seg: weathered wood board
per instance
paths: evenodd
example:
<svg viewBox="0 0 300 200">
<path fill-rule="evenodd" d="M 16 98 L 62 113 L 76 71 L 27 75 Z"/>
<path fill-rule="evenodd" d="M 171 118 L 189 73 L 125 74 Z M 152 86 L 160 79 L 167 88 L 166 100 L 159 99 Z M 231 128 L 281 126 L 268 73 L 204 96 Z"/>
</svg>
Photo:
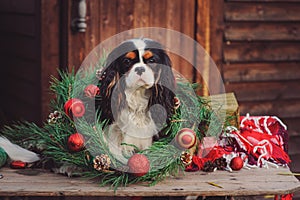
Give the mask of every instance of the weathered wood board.
<svg viewBox="0 0 300 200">
<path fill-rule="evenodd" d="M 188 172 L 175 178 L 169 178 L 164 181 L 159 183 L 155 186 L 149 187 L 146 183 L 131 185 L 125 188 L 120 188 L 115 192 L 107 187 L 100 187 L 97 183 L 90 180 L 82 180 L 82 178 L 71 178 L 51 173 L 41 172 L 35 176 L 22 175 L 16 170 L 5 168 L 1 168 L 0 173 L 4 176 L 0 181 L 0 196 L 185 196 L 189 195 L 202 196 L 234 196 L 280 194 L 286 194 L 295 192 L 300 190 L 300 182 L 294 176 L 280 175 L 280 173 L 290 173 L 289 168 L 273 168 L 267 169 L 263 168 L 247 170 L 245 169 L 236 172 L 218 171 L 212 173 L 196 172 Z M 213 186 L 208 182 L 212 182 L 221 187 Z"/>
</svg>

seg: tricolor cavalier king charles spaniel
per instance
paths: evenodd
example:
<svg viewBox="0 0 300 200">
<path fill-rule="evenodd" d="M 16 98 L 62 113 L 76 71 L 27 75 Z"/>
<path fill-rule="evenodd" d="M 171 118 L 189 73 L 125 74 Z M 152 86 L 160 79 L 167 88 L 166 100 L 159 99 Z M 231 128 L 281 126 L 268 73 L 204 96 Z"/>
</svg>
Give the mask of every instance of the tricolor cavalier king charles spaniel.
<svg viewBox="0 0 300 200">
<path fill-rule="evenodd" d="M 174 111 L 175 81 L 171 66 L 171 62 L 169 57 L 161 44 L 150 39 L 142 38 L 144 39 L 133 39 L 123 42 L 108 55 L 99 83 L 100 91 L 100 97 L 96 102 L 96 109 L 100 109 L 100 119 L 107 121 L 109 125 L 105 134 L 110 150 L 117 155 L 129 155 L 133 154 L 136 148 L 142 150 L 147 148 L 152 145 L 153 139 L 158 136 L 163 126 L 169 123 L 169 120 Z"/>
</svg>

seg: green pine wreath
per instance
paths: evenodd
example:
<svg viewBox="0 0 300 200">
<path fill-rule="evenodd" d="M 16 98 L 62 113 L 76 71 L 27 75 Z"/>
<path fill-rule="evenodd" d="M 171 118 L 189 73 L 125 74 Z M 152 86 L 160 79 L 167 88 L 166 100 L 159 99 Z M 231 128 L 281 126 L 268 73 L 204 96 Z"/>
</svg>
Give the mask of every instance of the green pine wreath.
<svg viewBox="0 0 300 200">
<path fill-rule="evenodd" d="M 106 122 L 98 120 L 97 113 L 102 111 L 97 109 L 95 116 L 89 113 L 94 107 L 94 98 L 100 98 L 96 95 L 84 92 L 87 86 L 92 85 L 97 85 L 97 76 L 104 60 L 103 58 L 97 66 L 88 70 L 77 72 L 59 72 L 60 79 L 52 77 L 50 89 L 55 94 L 56 98 L 51 101 L 51 112 L 47 121 L 41 126 L 28 122 L 19 122 L 13 125 L 4 127 L 1 134 L 13 142 L 23 147 L 40 153 L 41 157 L 41 163 L 48 163 L 51 161 L 57 167 L 67 164 L 76 166 L 76 173 L 73 174 L 89 178 L 96 178 L 102 186 L 108 185 L 115 189 L 121 186 L 139 182 L 148 182 L 151 186 L 169 176 L 176 176 L 179 171 L 184 171 L 185 164 L 181 159 L 182 154 L 185 150 L 177 147 L 174 143 L 177 134 L 181 129 L 186 128 L 193 129 L 196 134 L 198 140 L 207 135 L 208 126 L 214 130 L 210 132 L 210 136 L 217 136 L 222 130 L 223 124 L 219 122 L 218 113 L 211 108 L 208 101 L 204 98 L 195 94 L 198 84 L 192 84 L 182 80 L 177 80 L 177 87 L 176 96 L 180 101 L 180 105 L 170 120 L 170 124 L 163 127 L 163 131 L 164 137 L 154 142 L 151 147 L 137 153 L 144 155 L 148 158 L 150 168 L 147 173 L 137 176 L 128 170 L 128 166 L 124 166 L 109 150 L 108 146 L 103 133 L 106 127 Z M 67 101 L 74 98 L 79 99 L 83 102 L 86 113 L 81 117 L 76 118 L 71 116 L 66 112 L 65 105 Z M 76 133 L 80 133 L 84 139 L 83 147 L 76 151 L 70 150 L 69 140 L 71 135 Z"/>
</svg>

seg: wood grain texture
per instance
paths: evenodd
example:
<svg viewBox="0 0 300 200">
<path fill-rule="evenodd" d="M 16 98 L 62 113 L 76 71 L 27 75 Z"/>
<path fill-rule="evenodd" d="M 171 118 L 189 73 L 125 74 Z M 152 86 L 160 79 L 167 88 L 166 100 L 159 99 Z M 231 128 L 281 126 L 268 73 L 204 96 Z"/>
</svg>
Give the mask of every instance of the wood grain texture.
<svg viewBox="0 0 300 200">
<path fill-rule="evenodd" d="M 46 120 L 49 114 L 50 110 L 49 103 L 50 105 L 50 99 L 53 99 L 55 96 L 50 92 L 49 88 L 50 86 L 51 76 L 58 77 L 58 69 L 61 69 L 60 62 L 60 28 L 59 24 L 60 18 L 59 19 L 60 9 L 60 4 L 59 0 L 53 0 L 51 1 L 43 0 L 41 2 L 40 0 L 41 17 L 36 21 L 40 22 L 39 30 L 44 34 L 39 35 L 41 42 L 39 48 L 40 53 L 38 55 L 40 59 L 40 66 L 39 70 L 40 76 L 40 89 L 38 93 L 40 100 L 40 120 L 42 121 Z"/>
<path fill-rule="evenodd" d="M 107 3 L 107 1 L 100 1 L 100 7 L 98 8 L 100 13 L 99 20 L 99 24 L 98 22 L 100 33 L 99 32 L 100 42 L 103 41 L 108 38 L 117 33 L 117 23 L 118 25 L 117 16 L 118 16 L 117 11 L 118 1 L 116 0 L 112 0 Z M 94 8 L 95 12 L 97 11 L 97 8 Z"/>
<path fill-rule="evenodd" d="M 300 22 L 271 22 L 273 23 L 265 22 L 237 22 L 229 23 L 231 22 L 227 23 L 226 22 L 226 26 L 224 34 L 225 36 L 225 40 L 232 41 L 300 41 Z"/>
<path fill-rule="evenodd" d="M 88 53 L 100 43 L 100 30 L 99 26 L 100 20 L 100 9 L 99 11 L 100 1 L 98 0 L 94 1 L 90 1 L 87 5 L 87 14 L 86 19 L 87 27 L 89 27 L 85 38 L 85 48 Z"/>
<path fill-rule="evenodd" d="M 167 1 L 155 0 L 151 0 L 150 7 L 151 12 L 150 13 L 150 26 L 166 28 L 166 22 L 165 17 L 166 19 L 166 13 L 161 11 L 165 11 L 167 7 Z"/>
<path fill-rule="evenodd" d="M 180 1 L 176 0 L 174 1 L 167 1 L 166 3 L 166 7 L 164 12 L 161 10 L 165 15 L 164 20 L 165 26 L 167 29 L 171 29 L 176 31 L 180 31 L 181 25 L 181 14 L 183 10 L 181 6 Z M 188 67 L 186 66 L 181 66 L 181 60 L 180 55 L 172 54 L 174 53 L 169 53 L 169 56 L 172 62 L 174 70 L 175 69 L 176 70 L 186 78 L 190 78 L 189 74 L 185 74 L 184 69 Z M 168 32 L 167 32 L 164 39 L 161 41 L 166 41 L 166 45 L 173 48 L 169 50 L 172 52 L 172 49 L 180 49 L 181 45 L 181 42 L 179 38 L 174 38 L 173 35 Z"/>
<path fill-rule="evenodd" d="M 300 4 L 296 3 L 262 3 L 258 2 L 254 3 L 244 2 L 229 2 L 225 4 L 225 13 L 224 11 L 226 21 L 300 21 L 300 15 L 299 10 L 300 8 Z"/>
<path fill-rule="evenodd" d="M 255 42 L 251 43 L 239 42 L 235 42 L 231 43 L 227 43 L 224 46 L 224 61 L 229 63 L 234 62 L 261 62 L 296 61 L 300 61 L 300 51 L 298 51 L 300 48 L 300 42 L 291 43 L 281 42 L 261 42 L 263 43 Z"/>
<path fill-rule="evenodd" d="M 268 116 L 269 115 L 273 115 L 282 118 L 299 118 L 300 116 L 300 103 L 299 99 L 294 99 L 296 100 L 285 100 L 269 101 L 269 100 L 257 102 L 250 102 L 252 101 L 244 102 L 239 102 L 240 109 L 241 115 L 245 115 L 249 113 L 254 116 L 259 116 L 264 115 Z"/>
<path fill-rule="evenodd" d="M 300 99 L 300 93 L 294 92 L 296 91 L 300 91 L 300 85 L 298 80 L 294 81 L 287 81 L 283 83 L 279 82 L 262 82 L 240 83 L 229 84 L 226 88 L 227 92 L 235 92 L 236 95 L 239 101 L 244 102 L 266 101 L 287 100 Z"/>
<path fill-rule="evenodd" d="M 196 21 L 195 40 L 202 46 L 205 51 L 209 53 L 211 44 L 210 43 L 211 17 L 210 12 L 211 14 L 210 2 L 212 1 L 206 0 L 198 0 L 197 2 Z M 209 76 L 209 64 L 207 56 L 199 53 L 200 49 L 196 49 L 196 52 L 195 61 L 197 68 L 202 59 L 203 64 L 202 66 L 203 70 L 202 72 L 198 72 L 195 76 L 196 82 L 202 83 L 203 87 L 200 92 L 200 94 L 206 96 L 209 94 L 209 90 L 207 86 L 208 85 L 205 81 L 207 81 Z"/>
<path fill-rule="evenodd" d="M 218 72 L 222 73 L 223 63 L 223 56 L 224 46 L 222 43 L 223 39 L 224 23 L 224 15 L 220 14 L 225 12 L 224 9 L 224 1 L 222 0 L 218 0 L 218 1 L 210 4 L 210 8 L 211 10 L 210 14 L 211 22 L 210 21 L 211 26 L 209 34 L 210 34 L 210 51 L 208 52 L 211 57 L 215 63 L 217 68 L 219 71 Z M 210 79 L 209 82 L 209 86 L 210 90 L 221 92 L 222 94 L 224 89 L 222 79 L 222 75 L 221 73 L 219 77 L 219 74 L 214 71 L 212 67 L 209 68 L 209 73 L 212 77 L 215 76 L 215 77 Z"/>
<path fill-rule="evenodd" d="M 196 2 L 193 0 L 189 0 L 187 1 L 180 1 L 180 3 L 179 7 L 181 8 L 180 19 L 180 32 L 191 38 L 195 38 L 195 27 L 191 25 L 196 23 L 195 17 L 196 15 Z M 194 66 L 196 64 L 187 62 L 185 58 L 180 58 L 179 66 L 177 66 L 177 69 L 179 69 L 181 74 L 182 74 L 186 77 L 193 82 L 197 82 L 196 73 Z M 180 52 L 185 53 L 186 53 L 192 57 L 195 57 L 195 48 L 192 47 L 185 42 L 185 41 L 181 40 L 180 43 Z"/>
<path fill-rule="evenodd" d="M 225 1 L 232 2 L 279 2 L 283 3 L 290 2 L 300 2 L 300 0 L 227 0 Z"/>
<path fill-rule="evenodd" d="M 134 0 L 118 0 L 117 14 L 116 17 L 118 21 L 117 26 L 117 33 L 128 30 L 133 28 L 134 18 Z M 131 33 L 132 32 L 128 32 L 130 38 Z"/>
<path fill-rule="evenodd" d="M 67 51 L 67 64 L 66 62 L 69 71 L 72 71 L 72 69 L 78 70 L 79 69 L 82 62 L 89 52 L 90 49 L 86 49 L 85 46 L 89 42 L 85 40 L 87 36 L 86 36 L 89 32 L 90 29 L 86 29 L 86 32 L 77 32 L 76 30 L 72 29 L 71 28 L 72 20 L 76 19 L 78 16 L 78 5 L 79 1 L 74 1 L 68 0 L 68 4 L 66 6 L 65 11 L 68 15 L 66 16 L 68 20 L 66 24 L 67 32 L 66 31 L 67 37 L 67 46 L 68 44 Z"/>
<path fill-rule="evenodd" d="M 93 196 L 185 196 L 189 195 L 196 196 L 234 196 L 255 195 L 278 194 L 285 194 L 294 192 L 300 189 L 300 183 L 295 177 L 289 176 L 277 175 L 281 172 L 289 172 L 288 168 L 279 168 L 244 170 L 236 172 L 230 173 L 226 171 L 219 171 L 211 173 L 197 172 L 193 172 L 187 173 L 176 178 L 169 178 L 161 182 L 154 186 L 150 187 L 145 183 L 131 185 L 125 188 L 120 188 L 115 192 L 107 187 L 99 187 L 94 181 L 83 180 L 79 178 L 68 178 L 63 176 L 47 173 L 41 173 L 37 176 L 25 176 L 19 174 L 14 170 L 3 168 L 0 172 L 4 177 L 0 183 L 0 196 L 86 196 L 84 197 Z M 213 182 L 221 186 L 222 188 L 212 186 L 207 182 Z M 29 179 L 31 184 L 27 184 Z"/>
<path fill-rule="evenodd" d="M 135 27 L 148 27 L 150 24 L 150 9 L 151 1 L 149 0 L 146 0 L 142 1 L 134 1 L 134 9 L 133 14 L 134 12 L 133 25 Z"/>
<path fill-rule="evenodd" d="M 241 63 L 223 64 L 224 73 L 223 74 L 225 83 L 248 82 L 276 81 L 281 82 L 279 81 L 296 80 L 300 80 L 300 62 L 271 62 L 269 63 Z"/>
<path fill-rule="evenodd" d="M 223 83 L 221 77 L 223 61 L 223 39 L 224 19 L 223 15 L 218 14 L 224 12 L 224 0 L 219 0 L 213 3 L 210 1 L 197 1 L 197 12 L 196 21 L 197 23 L 195 36 L 197 41 L 204 47 L 209 56 L 203 55 L 197 60 L 197 64 L 201 64 L 204 70 L 203 70 L 202 74 L 197 74 L 197 80 L 202 81 L 201 79 L 205 80 L 203 90 L 203 95 L 207 96 L 212 91 L 219 92 L 223 92 Z M 212 64 L 210 59 L 214 60 L 214 67 L 211 67 Z M 201 52 L 197 52 L 197 54 L 201 55 Z M 219 71 L 217 73 L 215 68 Z"/>
</svg>

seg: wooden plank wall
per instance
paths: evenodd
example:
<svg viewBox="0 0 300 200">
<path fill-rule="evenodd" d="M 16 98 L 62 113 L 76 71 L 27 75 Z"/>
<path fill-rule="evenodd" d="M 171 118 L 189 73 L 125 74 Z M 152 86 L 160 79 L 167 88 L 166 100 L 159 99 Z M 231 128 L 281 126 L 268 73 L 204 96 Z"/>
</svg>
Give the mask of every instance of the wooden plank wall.
<svg viewBox="0 0 300 200">
<path fill-rule="evenodd" d="M 39 13 L 39 8 L 37 5 L 36 0 L 29 0 L 25 1 L 19 0 L 0 0 L 0 41 L 1 47 L 0 51 L 1 69 L 1 82 L 0 86 L 1 94 L 1 105 L 2 121 L 8 119 L 25 119 L 35 121 L 39 120 L 40 116 L 39 103 L 40 105 L 40 69 L 40 53 L 38 50 L 39 44 L 39 25 L 38 21 Z"/>
<path fill-rule="evenodd" d="M 41 112 L 39 113 L 39 117 L 38 122 L 44 122 L 48 118 L 50 110 L 49 105 L 50 100 L 55 97 L 53 93 L 49 90 L 51 76 L 58 77 L 58 71 L 61 67 L 61 48 L 63 44 L 61 44 L 62 39 L 61 26 L 61 13 L 65 12 L 61 8 L 61 0 L 36 0 L 40 8 L 39 24 L 40 26 L 40 44 L 39 48 L 40 54 L 40 63 L 39 65 L 41 73 L 40 76 L 40 105 L 39 105 Z"/>
<path fill-rule="evenodd" d="M 119 33 L 130 29 L 142 27 L 156 27 L 167 28 L 179 31 L 193 38 L 195 33 L 195 18 L 196 4 L 195 0 L 189 0 L 185 1 L 179 0 L 146 0 L 142 1 L 136 0 L 112 0 L 108 1 L 102 0 L 95 0 L 91 1 L 87 1 L 87 29 L 85 33 L 75 33 L 71 31 L 66 31 L 68 32 L 66 45 L 68 46 L 67 52 L 65 52 L 66 58 L 65 66 L 78 68 L 81 64 L 83 60 L 90 52 L 97 45 L 102 41 Z M 179 57 L 173 56 L 172 59 L 176 69 L 189 78 L 193 79 L 193 68 L 181 67 L 178 61 Z M 76 15 L 75 9 L 76 5 L 76 1 L 67 1 L 64 6 L 70 11 L 66 23 L 65 27 L 69 28 L 72 20 Z M 137 38 L 133 32 L 132 36 Z"/>
<path fill-rule="evenodd" d="M 60 37 L 59 28 L 60 12 L 58 0 L 46 1 L 48 0 L 0 0 L 0 42 L 1 46 L 0 53 L 1 66 L 0 68 L 2 76 L 0 80 L 1 99 L 0 116 L 0 125 L 6 124 L 10 121 L 20 120 L 22 119 L 39 123 L 45 120 L 49 112 L 49 99 L 54 97 L 49 94 L 49 87 L 50 75 L 57 75 L 57 68 L 59 68 L 59 45 Z"/>
<path fill-rule="evenodd" d="M 249 113 L 253 115 L 275 115 L 280 117 L 288 126 L 290 137 L 290 147 L 289 152 L 293 160 L 292 169 L 296 171 L 300 171 L 300 151 L 299 147 L 300 137 L 300 128 L 299 124 L 300 118 L 300 19 L 300 1 L 260 0 L 253 1 L 241 0 L 229 0 L 224 2 L 224 31 L 223 58 L 224 62 L 222 68 L 227 91 L 235 91 L 240 105 L 241 114 Z"/>
</svg>

